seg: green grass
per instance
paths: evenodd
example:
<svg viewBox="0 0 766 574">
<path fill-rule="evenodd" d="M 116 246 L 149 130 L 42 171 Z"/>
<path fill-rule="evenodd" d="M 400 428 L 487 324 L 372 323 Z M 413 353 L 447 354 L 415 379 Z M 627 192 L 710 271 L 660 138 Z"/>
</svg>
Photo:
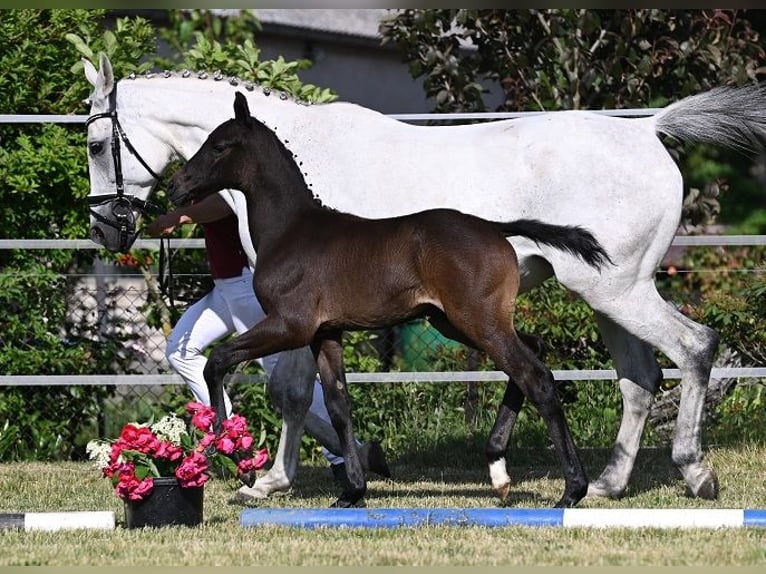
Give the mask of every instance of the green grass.
<svg viewBox="0 0 766 574">
<path fill-rule="evenodd" d="M 115 531 L 0 532 L 0 566 L 23 565 L 79 566 L 83 565 L 198 566 L 309 565 L 691 565 L 766 565 L 766 530 L 756 529 L 607 529 L 430 527 L 371 530 L 325 529 L 306 531 L 283 527 L 241 528 L 238 521 L 242 507 L 229 502 L 238 484 L 221 480 L 210 481 L 205 488 L 205 521 L 199 528 L 125 529 L 123 504 L 113 494 L 109 482 L 87 463 L 21 463 L 0 465 L 0 512 L 102 510 L 115 510 L 118 522 Z M 713 448 L 705 459 L 720 473 L 721 497 L 713 503 L 686 497 L 684 483 L 670 462 L 666 448 L 641 451 L 629 492 L 621 501 L 583 499 L 579 508 L 766 508 L 766 446 L 745 446 L 737 448 Z M 415 460 L 394 460 L 395 481 L 371 480 L 367 498 L 368 507 L 493 507 L 499 504 L 490 491 L 486 469 L 469 456 L 469 465 L 452 450 L 441 467 Z M 515 483 L 508 504 L 520 507 L 549 507 L 559 498 L 564 484 L 551 451 L 543 450 L 514 452 L 511 473 Z M 291 493 L 258 503 L 260 507 L 326 507 L 334 500 L 335 490 L 327 467 L 303 465 Z M 592 475 L 599 471 L 607 455 L 603 450 L 583 450 L 582 457 Z"/>
</svg>

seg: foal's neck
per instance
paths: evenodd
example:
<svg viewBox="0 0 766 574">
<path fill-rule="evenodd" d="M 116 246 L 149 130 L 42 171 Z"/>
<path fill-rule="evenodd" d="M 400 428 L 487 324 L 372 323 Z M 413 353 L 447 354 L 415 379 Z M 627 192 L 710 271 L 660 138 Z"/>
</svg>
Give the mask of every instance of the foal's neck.
<svg viewBox="0 0 766 574">
<path fill-rule="evenodd" d="M 258 123 L 252 145 L 248 155 L 253 159 L 252 168 L 247 170 L 250 174 L 241 188 L 247 199 L 247 207 L 250 231 L 256 250 L 270 239 L 278 240 L 297 221 L 324 209 L 311 192 L 292 154 L 271 130 Z"/>
</svg>

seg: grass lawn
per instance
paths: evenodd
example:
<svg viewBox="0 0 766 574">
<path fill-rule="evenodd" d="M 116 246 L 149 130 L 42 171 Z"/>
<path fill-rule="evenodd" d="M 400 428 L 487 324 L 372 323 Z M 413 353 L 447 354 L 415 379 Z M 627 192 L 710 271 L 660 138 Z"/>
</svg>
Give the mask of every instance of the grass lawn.
<svg viewBox="0 0 766 574">
<path fill-rule="evenodd" d="M 216 479 L 205 485 L 205 518 L 202 527 L 126 530 L 122 502 L 114 496 L 110 484 L 88 463 L 21 463 L 0 465 L 0 512 L 102 510 L 114 510 L 118 525 L 114 531 L 0 532 L 0 566 L 23 565 L 77 566 L 138 565 L 142 566 L 367 565 L 690 565 L 694 566 L 766 565 L 766 529 L 631 529 L 428 527 L 370 530 L 324 529 L 310 531 L 284 527 L 243 528 L 238 524 L 242 507 L 230 501 L 238 484 Z M 745 446 L 737 448 L 712 448 L 705 459 L 718 471 L 722 490 L 718 501 L 710 502 L 687 498 L 683 481 L 670 462 L 666 449 L 642 450 L 628 494 L 620 501 L 584 499 L 580 508 L 679 508 L 766 508 L 766 446 Z M 439 468 L 409 460 L 394 461 L 395 481 L 370 480 L 367 507 L 493 507 L 499 504 L 490 491 L 486 468 L 475 464 L 468 465 L 452 456 Z M 564 484 L 551 451 L 524 451 L 515 454 L 511 475 L 515 481 L 508 504 L 515 507 L 549 507 L 559 498 Z M 302 465 L 292 492 L 257 504 L 269 507 L 327 507 L 334 499 L 335 490 L 327 467 Z M 582 457 L 591 474 L 596 474 L 604 464 L 607 453 L 583 449 Z"/>
</svg>

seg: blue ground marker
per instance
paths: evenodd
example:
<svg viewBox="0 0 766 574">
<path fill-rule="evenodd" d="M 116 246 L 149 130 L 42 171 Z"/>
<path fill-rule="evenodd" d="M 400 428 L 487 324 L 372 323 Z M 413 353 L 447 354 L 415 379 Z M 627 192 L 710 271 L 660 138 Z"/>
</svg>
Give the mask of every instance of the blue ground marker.
<svg viewBox="0 0 766 574">
<path fill-rule="evenodd" d="M 501 527 L 516 526 L 545 527 L 578 527 L 611 528 L 615 527 L 684 528 L 766 527 L 766 510 L 718 509 L 692 509 L 686 508 L 666 509 L 546 509 L 498 508 L 355 508 L 341 509 L 249 508 L 242 511 L 240 519 L 242 527 L 254 527 L 266 525 L 280 525 L 306 529 L 325 527 L 356 528 L 390 528 L 437 525 Z"/>
<path fill-rule="evenodd" d="M 115 529 L 115 513 L 111 511 L 73 511 L 71 512 L 37 512 L 15 513 L 0 513 L 0 530 L 51 531 L 79 529 Z"/>
</svg>

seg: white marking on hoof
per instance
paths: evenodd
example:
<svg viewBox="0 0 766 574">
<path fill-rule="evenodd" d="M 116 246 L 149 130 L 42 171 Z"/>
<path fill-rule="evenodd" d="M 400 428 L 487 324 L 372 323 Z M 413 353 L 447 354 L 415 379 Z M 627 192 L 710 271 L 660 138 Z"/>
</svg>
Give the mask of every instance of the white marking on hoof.
<svg viewBox="0 0 766 574">
<path fill-rule="evenodd" d="M 253 487 L 243 486 L 239 488 L 236 495 L 238 499 L 244 500 L 259 499 L 263 499 L 268 498 L 269 494 L 270 494 L 268 490 L 259 487 L 257 482 Z"/>
<path fill-rule="evenodd" d="M 501 458 L 489 464 L 489 472 L 493 488 L 503 502 L 507 497 L 509 493 L 511 484 L 511 479 L 507 472 L 505 458 Z"/>
</svg>

